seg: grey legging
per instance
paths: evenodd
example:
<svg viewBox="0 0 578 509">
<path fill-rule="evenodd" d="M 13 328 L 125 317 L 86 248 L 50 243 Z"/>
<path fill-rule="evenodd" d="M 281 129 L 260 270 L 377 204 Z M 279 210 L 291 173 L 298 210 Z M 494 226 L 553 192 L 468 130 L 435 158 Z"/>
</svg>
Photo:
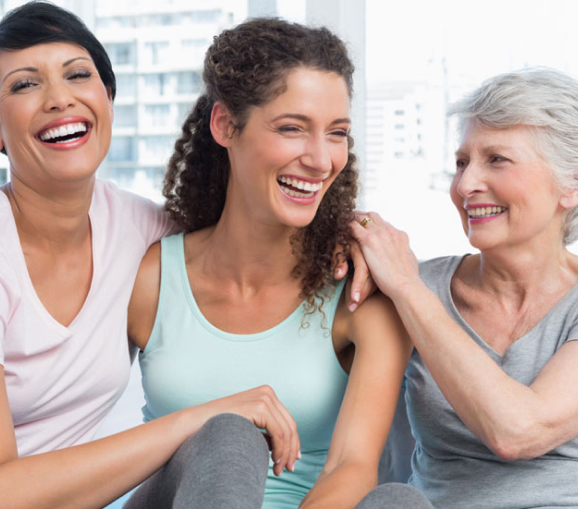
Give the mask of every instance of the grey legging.
<svg viewBox="0 0 578 509">
<path fill-rule="evenodd" d="M 233 414 L 222 414 L 211 419 L 180 447 L 169 462 L 140 486 L 126 503 L 123 509 L 259 509 L 262 505 L 269 460 L 269 454 L 267 444 L 260 431 L 247 419 Z M 379 509 L 383 508 L 398 509 L 431 509 L 431 504 L 415 489 L 404 484 L 392 483 L 378 486 L 360 502 L 357 509 Z"/>
<path fill-rule="evenodd" d="M 123 509 L 251 509 L 260 508 L 263 501 L 264 487 L 268 469 L 269 455 L 267 444 L 259 430 L 247 419 L 233 414 L 222 414 L 211 419 L 180 447 L 169 462 L 140 486 L 126 503 Z"/>
<path fill-rule="evenodd" d="M 415 488 L 406 484 L 398 483 L 390 483 L 380 485 L 369 493 L 363 499 L 358 505 L 356 509 L 433 509 L 433 505 L 427 500 L 423 494 Z"/>
</svg>

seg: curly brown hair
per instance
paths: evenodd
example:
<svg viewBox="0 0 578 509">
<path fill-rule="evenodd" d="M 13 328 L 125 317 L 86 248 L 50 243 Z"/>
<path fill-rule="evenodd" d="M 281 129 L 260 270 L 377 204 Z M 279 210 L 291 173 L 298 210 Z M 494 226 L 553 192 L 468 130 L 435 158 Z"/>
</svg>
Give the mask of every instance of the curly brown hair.
<svg viewBox="0 0 578 509">
<path fill-rule="evenodd" d="M 251 108 L 271 101 L 286 90 L 286 77 L 292 70 L 302 67 L 335 73 L 344 78 L 351 97 L 353 68 L 343 42 L 326 28 L 313 28 L 272 18 L 257 18 L 245 22 L 216 36 L 205 57 L 203 75 L 206 91 L 199 98 L 184 123 L 166 174 L 163 192 L 167 200 L 165 207 L 176 222 L 188 233 L 217 223 L 224 207 L 230 167 L 227 150 L 215 142 L 210 131 L 210 121 L 213 105 L 218 101 L 223 103 L 236 120 L 235 129 L 241 131 L 245 125 Z M 348 255 L 350 238 L 348 224 L 354 217 L 353 213 L 358 187 L 358 175 L 355 165 L 356 159 L 351 150 L 354 141 L 349 137 L 349 151 L 347 163 L 325 195 L 313 221 L 306 227 L 300 229 L 291 237 L 291 245 L 297 260 L 293 275 L 301 280 L 302 296 L 309 304 L 311 309 L 316 309 L 315 298 L 325 299 L 327 289 L 333 286 L 333 270 L 336 263 L 335 246 L 341 246 L 337 258 L 342 261 Z"/>
</svg>

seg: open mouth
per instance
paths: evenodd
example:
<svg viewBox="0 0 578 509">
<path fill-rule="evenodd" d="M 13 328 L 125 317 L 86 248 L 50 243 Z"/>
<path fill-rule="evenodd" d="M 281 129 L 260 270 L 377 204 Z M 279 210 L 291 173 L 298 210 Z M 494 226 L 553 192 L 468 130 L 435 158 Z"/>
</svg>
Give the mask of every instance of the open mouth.
<svg viewBox="0 0 578 509">
<path fill-rule="evenodd" d="M 56 144 L 65 143 L 78 140 L 87 134 L 89 127 L 85 122 L 76 122 L 48 129 L 39 133 L 38 138 L 43 142 Z"/>
<path fill-rule="evenodd" d="M 467 212 L 468 217 L 474 219 L 478 219 L 496 216 L 506 211 L 508 207 L 496 206 L 480 207 L 468 209 Z"/>
<path fill-rule="evenodd" d="M 312 198 L 322 187 L 322 182 L 314 183 L 302 180 L 292 177 L 280 176 L 277 180 L 283 192 L 295 198 Z"/>
</svg>

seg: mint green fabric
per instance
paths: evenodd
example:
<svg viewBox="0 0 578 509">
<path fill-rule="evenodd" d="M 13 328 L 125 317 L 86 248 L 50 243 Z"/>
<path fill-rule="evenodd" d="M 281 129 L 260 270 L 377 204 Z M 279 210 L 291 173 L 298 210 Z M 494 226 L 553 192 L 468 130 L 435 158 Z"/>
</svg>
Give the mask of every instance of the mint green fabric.
<svg viewBox="0 0 578 509">
<path fill-rule="evenodd" d="M 305 314 L 302 304 L 286 319 L 271 329 L 255 334 L 239 335 L 221 331 L 206 320 L 199 310 L 189 284 L 185 266 L 183 238 L 181 234 L 162 239 L 161 284 L 156 320 L 147 347 L 139 357 L 146 403 L 143 408 L 144 420 L 148 421 L 188 406 L 199 404 L 265 384 L 270 385 L 297 422 L 302 449 L 302 459 L 297 462 L 294 473 L 285 471 L 279 478 L 274 476 L 270 465 L 265 491 L 264 509 L 295 509 L 313 485 L 325 462 L 333 430 L 349 377 L 341 368 L 334 351 L 331 332 L 335 312 L 344 284 L 339 281 L 333 294 L 322 306 L 323 313 Z"/>
</svg>

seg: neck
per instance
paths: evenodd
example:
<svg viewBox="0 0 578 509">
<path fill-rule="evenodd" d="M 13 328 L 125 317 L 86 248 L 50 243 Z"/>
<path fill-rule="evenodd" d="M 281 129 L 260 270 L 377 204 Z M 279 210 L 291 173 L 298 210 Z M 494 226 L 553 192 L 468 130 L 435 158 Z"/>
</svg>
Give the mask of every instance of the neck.
<svg viewBox="0 0 578 509">
<path fill-rule="evenodd" d="M 94 178 L 84 185 L 68 189 L 60 189 L 40 192 L 15 178 L 1 188 L 8 198 L 10 202 L 21 243 L 31 245 L 41 245 L 55 249 L 64 249 L 81 241 L 90 232 L 89 212 L 94 184 Z"/>
<path fill-rule="evenodd" d="M 577 283 L 577 264 L 575 256 L 568 252 L 561 241 L 558 239 L 549 243 L 544 243 L 532 249 L 498 249 L 485 251 L 480 254 L 475 276 L 481 289 L 491 294 L 512 299 L 520 303 L 533 298 L 565 290 Z"/>
<path fill-rule="evenodd" d="M 292 252 L 290 237 L 296 230 L 282 225 L 250 220 L 243 214 L 239 214 L 226 205 L 219 221 L 209 233 L 204 251 L 204 270 L 214 275 L 215 278 L 235 281 L 239 286 L 257 290 L 262 287 L 282 284 L 288 281 L 295 281 L 291 274 L 297 260 Z"/>
</svg>

